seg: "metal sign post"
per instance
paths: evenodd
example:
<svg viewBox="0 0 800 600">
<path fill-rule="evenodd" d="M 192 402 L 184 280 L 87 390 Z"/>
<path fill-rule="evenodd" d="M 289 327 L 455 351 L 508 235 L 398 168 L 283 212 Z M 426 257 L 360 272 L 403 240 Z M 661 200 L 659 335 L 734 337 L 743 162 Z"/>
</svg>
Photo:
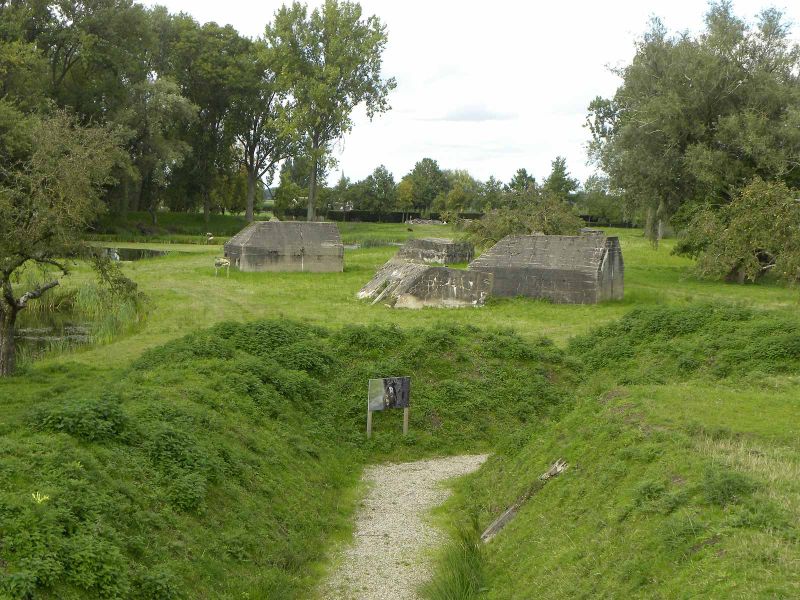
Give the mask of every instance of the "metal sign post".
<svg viewBox="0 0 800 600">
<path fill-rule="evenodd" d="M 370 379 L 368 385 L 367 422 L 367 438 L 371 438 L 372 430 L 372 412 L 381 411 L 396 408 L 403 408 L 403 435 L 408 434 L 410 406 L 410 377 L 391 377 L 378 379 Z"/>
</svg>

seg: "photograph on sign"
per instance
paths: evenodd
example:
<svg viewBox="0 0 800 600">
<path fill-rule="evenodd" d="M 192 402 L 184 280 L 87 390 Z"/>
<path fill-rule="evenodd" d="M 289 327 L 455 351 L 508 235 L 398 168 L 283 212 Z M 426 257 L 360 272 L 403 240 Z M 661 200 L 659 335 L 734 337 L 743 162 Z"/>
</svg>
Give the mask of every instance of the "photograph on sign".
<svg viewBox="0 0 800 600">
<path fill-rule="evenodd" d="M 380 411 L 393 408 L 408 408 L 410 396 L 410 377 L 389 377 L 391 378 L 373 379 L 369 379 L 368 394 L 368 406 L 370 411 Z"/>
</svg>

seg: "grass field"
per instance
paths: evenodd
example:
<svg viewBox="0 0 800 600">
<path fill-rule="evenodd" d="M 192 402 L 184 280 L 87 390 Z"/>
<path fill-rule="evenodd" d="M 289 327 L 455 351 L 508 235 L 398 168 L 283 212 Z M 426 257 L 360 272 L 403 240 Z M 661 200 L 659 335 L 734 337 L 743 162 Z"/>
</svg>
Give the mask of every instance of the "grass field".
<svg viewBox="0 0 800 600">
<path fill-rule="evenodd" d="M 593 306 L 558 305 L 526 299 L 493 300 L 483 309 L 448 311 L 429 309 L 419 311 L 388 310 L 385 306 L 371 306 L 355 298 L 357 291 L 397 249 L 391 246 L 345 250 L 345 273 L 311 275 L 300 273 L 241 273 L 232 271 L 230 277 L 214 276 L 213 257 L 223 254 L 220 246 L 115 243 L 115 247 L 136 247 L 172 250 L 175 254 L 150 260 L 129 263 L 125 270 L 151 299 L 151 309 L 146 323 L 137 334 L 118 340 L 112 344 L 75 353 L 69 360 L 96 365 L 100 360 L 119 365 L 137 356 L 142 350 L 201 327 L 225 320 L 239 321 L 268 317 L 288 317 L 336 327 L 348 324 L 395 324 L 401 327 L 423 326 L 438 322 L 508 327 L 531 339 L 543 334 L 562 344 L 571 336 L 623 315 L 633 307 L 668 304 L 682 305 L 694 302 L 729 302 L 790 313 L 800 308 L 800 296 L 796 290 L 777 285 L 744 286 L 697 280 L 691 273 L 692 262 L 670 254 L 671 241 L 666 241 L 655 251 L 637 230 L 609 230 L 620 236 L 625 260 L 625 300 Z M 361 234 L 357 224 L 347 224 L 343 237 L 352 241 L 388 237 L 399 239 L 412 234 L 420 236 L 441 235 L 441 228 L 434 226 L 415 227 L 410 233 L 404 225 L 364 224 Z M 88 277 L 88 273 L 79 267 L 75 278 Z"/>
<path fill-rule="evenodd" d="M 365 462 L 489 449 L 497 453 L 480 472 L 465 481 L 441 518 L 462 534 L 443 555 L 431 598 L 634 597 L 796 597 L 800 508 L 798 428 L 800 421 L 800 296 L 797 290 L 772 283 L 744 286 L 696 279 L 690 261 L 670 255 L 670 239 L 655 251 L 637 230 L 618 230 L 625 260 L 625 300 L 592 306 L 557 305 L 526 299 L 493 300 L 481 309 L 407 311 L 362 303 L 354 294 L 397 249 L 370 245 L 450 232 L 447 227 L 341 223 L 343 241 L 370 246 L 346 251 L 343 274 L 232 273 L 214 277 L 213 261 L 221 246 L 124 243 L 121 236 L 109 245 L 171 250 L 170 255 L 125 264 L 124 270 L 149 297 L 147 318 L 134 330 L 105 344 L 43 358 L 0 384 L 0 535 L 14 531 L 16 545 L 38 557 L 34 570 L 9 545 L 0 546 L 0 560 L 22 574 L 0 565 L 0 591 L 36 590 L 41 598 L 79 598 L 116 573 L 128 583 L 123 597 L 246 597 L 307 597 L 321 573 L 327 546 L 347 536 L 357 477 Z M 392 415 L 377 423 L 374 443 L 362 443 L 361 387 L 366 376 L 387 371 L 409 371 L 422 382 L 409 438 L 398 440 Z M 567 472 L 541 489 L 493 543 L 474 553 L 474 536 L 561 456 L 571 464 Z M 54 534 L 61 550 L 52 555 L 37 551 Z M 79 286 L 91 274 L 79 264 L 69 285 Z M 336 399 L 326 411 L 308 409 L 321 396 Z M 92 523 L 103 531 L 97 546 L 84 537 Z M 86 558 L 79 564 L 64 559 L 65 551 Z M 125 516 L 125 527 L 113 524 L 114 510 Z M 259 319 L 277 319 L 262 325 L 233 326 Z M 267 546 L 257 546 L 260 533 L 269 530 Z M 311 505 L 302 502 L 309 489 L 316 495 Z M 269 494 L 287 490 L 274 506 Z"/>
</svg>

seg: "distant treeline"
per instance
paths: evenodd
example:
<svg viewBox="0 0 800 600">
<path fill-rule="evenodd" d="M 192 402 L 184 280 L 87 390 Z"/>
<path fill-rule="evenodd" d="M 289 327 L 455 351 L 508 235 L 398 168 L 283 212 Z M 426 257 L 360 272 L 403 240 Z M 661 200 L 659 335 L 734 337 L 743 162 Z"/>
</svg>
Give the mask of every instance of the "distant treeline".
<svg viewBox="0 0 800 600">
<path fill-rule="evenodd" d="M 365 179 L 353 182 L 343 174 L 335 186 L 321 188 L 317 204 L 319 214 L 330 220 L 345 221 L 400 222 L 408 218 L 437 218 L 448 221 L 460 218 L 478 218 L 487 211 L 519 208 L 519 194 L 546 194 L 562 201 L 577 213 L 589 215 L 600 223 L 626 223 L 631 221 L 619 196 L 611 192 L 605 179 L 596 175 L 590 177 L 582 184 L 570 175 L 564 157 L 558 157 L 552 163 L 551 173 L 540 182 L 524 168 L 519 168 L 507 183 L 493 176 L 484 181 L 474 178 L 468 171 L 444 169 L 433 158 L 422 158 L 398 183 L 385 166 L 380 165 Z M 302 218 L 306 211 L 309 167 L 302 156 L 285 161 L 280 172 L 280 184 L 274 190 L 273 211 L 281 218 Z"/>
<path fill-rule="evenodd" d="M 463 212 L 446 214 L 435 212 L 425 213 L 418 211 L 399 212 L 395 211 L 387 212 L 360 210 L 350 210 L 331 209 L 319 211 L 318 215 L 327 220 L 339 222 L 356 222 L 401 223 L 420 218 L 445 221 L 449 219 L 460 220 L 470 220 L 483 218 L 484 212 Z M 634 227 L 635 223 L 631 221 L 612 221 L 596 215 L 584 214 L 578 216 L 589 226 L 628 228 Z M 306 208 L 287 208 L 281 213 L 284 218 L 290 220 L 304 220 L 306 216 Z"/>
</svg>

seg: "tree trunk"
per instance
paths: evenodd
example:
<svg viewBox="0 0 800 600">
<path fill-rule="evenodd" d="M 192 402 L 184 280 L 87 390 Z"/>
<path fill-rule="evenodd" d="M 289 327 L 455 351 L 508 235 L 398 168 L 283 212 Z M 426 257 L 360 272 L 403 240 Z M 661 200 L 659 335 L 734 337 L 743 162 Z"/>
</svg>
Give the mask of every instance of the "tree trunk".
<svg viewBox="0 0 800 600">
<path fill-rule="evenodd" d="M 256 184 L 256 174 L 254 170 L 248 169 L 247 182 L 246 214 L 246 219 L 248 223 L 252 223 L 254 220 L 254 207 Z"/>
<path fill-rule="evenodd" d="M 307 222 L 316 221 L 316 213 L 315 209 L 316 205 L 317 186 L 318 156 L 318 151 L 319 147 L 318 143 L 314 141 L 312 144 L 312 150 L 311 154 L 312 158 L 312 170 L 311 175 L 307 211 Z"/>
<path fill-rule="evenodd" d="M 130 182 L 128 177 L 123 175 L 123 184 L 122 182 L 123 191 L 121 201 L 120 209 L 119 213 L 122 221 L 127 221 L 127 219 L 130 201 Z"/>
<path fill-rule="evenodd" d="M 143 201 L 147 211 L 150 215 L 152 225 L 157 225 L 157 199 L 154 192 L 150 175 L 147 175 L 143 177 L 141 184 L 140 197 Z"/>
<path fill-rule="evenodd" d="M 210 221 L 210 208 L 211 210 L 210 201 L 210 195 L 207 190 L 203 192 L 204 221 L 207 225 Z"/>
<path fill-rule="evenodd" d="M 131 211 L 136 212 L 144 210 L 143 202 L 144 200 L 143 196 L 144 192 L 144 177 L 140 177 L 135 183 L 134 192 L 132 202 L 129 207 Z"/>
<path fill-rule="evenodd" d="M 312 162 L 312 171 L 311 175 L 309 193 L 307 211 L 307 221 L 310 222 L 316 220 L 316 214 L 315 210 L 317 187 L 317 159 L 315 156 Z"/>
<path fill-rule="evenodd" d="M 15 343 L 14 334 L 16 315 L 15 310 L 4 307 L 0 312 L 0 377 L 11 376 L 15 369 Z"/>
</svg>

